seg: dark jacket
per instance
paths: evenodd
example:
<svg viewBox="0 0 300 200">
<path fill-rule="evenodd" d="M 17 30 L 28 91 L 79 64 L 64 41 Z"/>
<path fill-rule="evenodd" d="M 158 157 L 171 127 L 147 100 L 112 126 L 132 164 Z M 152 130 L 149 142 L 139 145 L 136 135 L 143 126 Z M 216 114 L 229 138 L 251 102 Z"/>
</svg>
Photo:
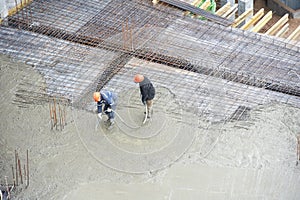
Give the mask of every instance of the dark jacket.
<svg viewBox="0 0 300 200">
<path fill-rule="evenodd" d="M 155 89 L 152 84 L 148 78 L 144 76 L 144 80 L 143 81 L 139 83 L 141 95 L 142 96 L 141 99 L 144 104 L 148 100 L 152 100 L 154 98 L 155 94 Z"/>
</svg>

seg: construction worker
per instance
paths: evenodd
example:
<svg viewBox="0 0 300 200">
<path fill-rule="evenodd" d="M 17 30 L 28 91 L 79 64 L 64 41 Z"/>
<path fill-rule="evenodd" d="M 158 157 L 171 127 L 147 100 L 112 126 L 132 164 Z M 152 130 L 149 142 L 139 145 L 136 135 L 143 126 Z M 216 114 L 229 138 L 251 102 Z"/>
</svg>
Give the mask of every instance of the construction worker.
<svg viewBox="0 0 300 200">
<path fill-rule="evenodd" d="M 154 87 L 148 78 L 140 74 L 136 74 L 134 77 L 134 81 L 135 83 L 139 83 L 140 90 L 142 103 L 145 105 L 147 105 L 147 110 L 148 114 L 147 117 L 150 118 L 153 104 L 153 99 L 155 96 L 155 89 Z"/>
<path fill-rule="evenodd" d="M 112 127 L 114 124 L 115 113 L 114 112 L 116 108 L 117 104 L 117 95 L 114 93 L 110 91 L 102 91 L 98 92 L 94 92 L 93 97 L 95 101 L 96 103 L 97 101 L 97 109 L 98 117 L 101 121 L 102 119 L 102 110 L 108 117 L 107 123 L 109 127 Z M 104 108 L 102 108 L 103 106 L 104 103 Z"/>
</svg>

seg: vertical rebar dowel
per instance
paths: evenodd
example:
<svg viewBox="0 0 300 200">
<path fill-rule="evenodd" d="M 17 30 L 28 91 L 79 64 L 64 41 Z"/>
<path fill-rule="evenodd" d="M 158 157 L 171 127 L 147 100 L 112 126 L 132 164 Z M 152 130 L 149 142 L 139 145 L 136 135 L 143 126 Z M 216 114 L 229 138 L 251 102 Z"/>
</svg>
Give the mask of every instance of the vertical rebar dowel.
<svg viewBox="0 0 300 200">
<path fill-rule="evenodd" d="M 25 21 L 24 14 L 23 1 L 24 0 L 20 0 L 20 5 L 22 18 L 22 21 Z"/>
<path fill-rule="evenodd" d="M 64 109 L 65 105 L 63 103 L 61 109 L 62 121 L 62 125 L 64 129 L 65 124 L 64 113 Z"/>
<path fill-rule="evenodd" d="M 26 174 L 26 167 L 24 163 L 23 168 L 24 175 L 23 173 L 24 179 L 24 183 L 26 184 L 27 175 Z"/>
<path fill-rule="evenodd" d="M 62 129 L 64 129 L 64 120 L 63 116 L 64 118 L 63 111 L 63 106 L 62 104 L 61 111 L 61 115 L 62 123 L 61 121 L 62 125 Z"/>
<path fill-rule="evenodd" d="M 296 165 L 298 165 L 298 163 L 300 160 L 300 132 L 299 135 L 297 137 L 297 158 Z"/>
<path fill-rule="evenodd" d="M 64 127 L 63 124 L 63 112 L 62 105 L 60 105 L 60 119 L 61 127 L 61 131 Z"/>
<path fill-rule="evenodd" d="M 128 35 L 127 36 L 129 28 L 128 22 L 128 18 L 126 21 L 126 26 L 125 30 L 126 36 L 126 42 L 125 40 L 126 44 L 126 50 L 129 50 L 130 48 L 128 42 L 130 42 L 130 37 L 129 35 L 129 39 L 127 39 Z"/>
<path fill-rule="evenodd" d="M 65 105 L 65 111 L 64 109 L 65 116 L 64 117 L 65 121 L 65 125 L 67 125 L 67 109 Z"/>
<path fill-rule="evenodd" d="M 63 126 L 64 129 L 65 123 L 65 115 L 64 111 L 65 109 L 65 105 L 63 105 L 62 110 Z"/>
<path fill-rule="evenodd" d="M 29 152 L 27 148 L 27 157 L 26 155 L 27 159 L 26 157 L 27 169 L 27 187 L 29 184 L 29 162 L 28 158 L 29 156 Z"/>
<path fill-rule="evenodd" d="M 56 106 L 56 102 L 54 97 L 53 102 L 53 107 L 54 121 L 54 127 L 56 127 L 56 131 L 58 129 L 57 124 L 57 119 Z"/>
<path fill-rule="evenodd" d="M 15 179 L 14 168 L 12 164 L 12 172 L 13 184 L 14 188 L 16 186 Z"/>
<path fill-rule="evenodd" d="M 127 35 L 128 37 L 127 33 L 128 35 L 128 21 L 126 18 L 125 25 L 123 22 L 122 26 L 123 38 L 123 49 L 126 50 L 128 49 L 128 44 L 126 43 L 128 43 L 127 39 L 128 41 Z M 130 41 L 130 38 L 129 39 Z"/>
<path fill-rule="evenodd" d="M 7 193 L 8 197 L 7 195 L 7 199 L 10 199 L 10 192 L 8 183 L 7 178 L 7 176 L 5 176 L 5 181 Z M 1 191 L 0 190 L 0 192 L 1 192 Z"/>
<path fill-rule="evenodd" d="M 15 0 L 16 14 L 18 13 L 18 5 L 17 0 Z M 17 15 L 18 23 L 18 28 L 20 28 L 19 23 L 20 25 L 19 15 Z"/>
<path fill-rule="evenodd" d="M 18 11 L 18 5 L 17 0 L 15 0 L 16 14 Z"/>
<path fill-rule="evenodd" d="M 18 163 L 19 173 L 21 183 L 20 181 L 20 183 L 23 184 L 22 171 L 21 163 L 19 157 L 18 159 Z"/>
<path fill-rule="evenodd" d="M 133 50 L 133 46 L 132 33 L 132 23 L 130 23 L 129 26 L 129 31 L 130 39 L 130 43 L 129 46 L 130 44 L 130 49 Z"/>
<path fill-rule="evenodd" d="M 122 26 L 122 30 L 123 42 L 123 48 L 125 51 L 125 45 L 126 37 L 125 30 L 125 26 L 123 22 Z"/>
<path fill-rule="evenodd" d="M 16 186 L 18 186 L 18 168 L 17 159 L 18 155 L 16 149 L 15 152 L 15 165 L 16 171 L 15 169 L 16 177 Z"/>
<path fill-rule="evenodd" d="M 53 129 L 53 116 L 52 109 L 51 102 L 49 102 L 49 106 L 50 116 L 50 127 L 52 131 Z"/>
<path fill-rule="evenodd" d="M 28 6 L 28 9 L 30 17 L 31 22 L 32 22 L 32 18 L 33 18 L 31 10 L 31 6 Z"/>
<path fill-rule="evenodd" d="M 49 106 L 51 129 L 52 131 L 56 126 L 56 130 L 63 130 L 65 125 L 67 124 L 66 121 L 66 105 L 63 103 L 59 103 L 55 101 L 57 100 L 53 99 L 53 106 L 51 101 L 50 103 L 49 101 Z"/>
<path fill-rule="evenodd" d="M 60 129 L 62 132 L 63 127 L 62 129 L 62 117 L 61 112 L 62 114 L 61 110 L 61 106 L 59 105 L 58 104 L 59 116 L 59 121 Z"/>
<path fill-rule="evenodd" d="M 131 27 L 130 25 L 131 29 L 130 27 L 131 42 L 131 47 L 133 51 L 134 49 L 133 36 L 133 31 L 135 27 L 135 22 L 133 19 L 131 22 Z"/>
<path fill-rule="evenodd" d="M 30 26 L 30 24 L 29 20 L 30 22 L 29 17 L 29 7 L 31 7 L 27 4 L 29 4 L 29 0 L 27 0 L 25 1 L 26 9 L 26 13 L 25 11 L 26 17 L 26 22 L 28 30 Z"/>
</svg>

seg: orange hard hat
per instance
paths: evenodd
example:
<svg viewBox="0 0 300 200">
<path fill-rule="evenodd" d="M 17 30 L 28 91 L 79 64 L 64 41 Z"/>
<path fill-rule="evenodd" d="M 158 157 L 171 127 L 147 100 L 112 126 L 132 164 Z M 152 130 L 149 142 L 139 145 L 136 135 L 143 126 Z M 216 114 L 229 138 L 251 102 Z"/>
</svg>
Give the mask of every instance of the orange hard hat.
<svg viewBox="0 0 300 200">
<path fill-rule="evenodd" d="M 94 92 L 93 97 L 96 102 L 100 101 L 101 97 L 100 92 Z"/>
<path fill-rule="evenodd" d="M 134 77 L 134 81 L 135 83 L 139 83 L 143 81 L 144 80 L 144 76 L 139 74 L 136 74 Z"/>
</svg>

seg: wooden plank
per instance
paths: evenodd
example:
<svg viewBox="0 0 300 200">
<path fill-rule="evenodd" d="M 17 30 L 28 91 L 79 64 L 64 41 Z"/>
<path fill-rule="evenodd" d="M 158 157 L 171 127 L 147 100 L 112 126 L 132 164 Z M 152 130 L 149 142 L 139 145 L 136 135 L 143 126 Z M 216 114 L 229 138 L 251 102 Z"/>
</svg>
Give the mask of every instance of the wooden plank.
<svg viewBox="0 0 300 200">
<path fill-rule="evenodd" d="M 210 0 L 206 0 L 200 7 L 201 9 L 206 10 L 211 4 Z M 192 18 L 197 17 L 201 17 L 198 15 L 193 15 Z M 195 6 L 196 6 L 202 1 L 200 0 L 199 0 L 196 4 Z"/>
<path fill-rule="evenodd" d="M 201 0 L 195 0 L 190 4 L 194 6 L 198 3 L 200 3 Z M 182 14 L 185 16 L 191 13 L 188 11 L 186 11 Z"/>
<path fill-rule="evenodd" d="M 300 24 L 297 28 L 297 29 L 294 30 L 287 39 L 292 40 L 297 40 L 298 36 L 299 38 L 300 32 Z"/>
<path fill-rule="evenodd" d="M 275 35 L 277 37 L 282 37 L 289 29 L 289 24 L 288 23 L 284 25 Z"/>
<path fill-rule="evenodd" d="M 151 2 L 155 5 L 158 4 L 159 0 L 154 0 Z"/>
<path fill-rule="evenodd" d="M 225 26 L 231 26 L 233 21 L 233 20 L 223 18 L 219 16 L 207 11 L 191 5 L 183 1 L 177 0 L 160 0 L 160 2 L 163 2 L 173 6 L 180 9 L 184 11 L 188 11 L 194 14 L 199 15 L 209 20 L 222 25 Z"/>
<path fill-rule="evenodd" d="M 34 0 L 21 0 L 19 4 L 16 4 L 18 5 L 8 10 L 8 16 L 10 16 L 16 14 L 18 10 L 20 10 L 33 1 Z"/>
<path fill-rule="evenodd" d="M 285 14 L 282 18 L 275 23 L 265 34 L 272 35 L 274 35 L 279 29 L 285 25 L 288 21 L 289 14 Z"/>
<path fill-rule="evenodd" d="M 195 6 L 202 1 L 200 0 L 196 0 L 192 2 L 191 5 Z"/>
<path fill-rule="evenodd" d="M 264 8 L 261 8 L 250 20 L 241 27 L 242 30 L 247 30 L 260 19 L 261 19 L 261 18 L 264 14 Z"/>
<path fill-rule="evenodd" d="M 253 9 L 249 9 L 247 10 L 243 13 L 236 19 L 235 20 L 232 26 L 232 27 L 236 27 L 242 23 L 245 19 L 251 15 L 253 15 Z"/>
<path fill-rule="evenodd" d="M 201 9 L 206 10 L 211 4 L 210 0 L 206 0 L 200 7 Z"/>
<path fill-rule="evenodd" d="M 270 19 L 272 19 L 272 11 L 269 11 L 255 26 L 250 30 L 253 32 L 258 32 L 267 24 Z"/>
<path fill-rule="evenodd" d="M 235 16 L 235 14 L 238 10 L 238 8 L 236 8 L 231 12 L 233 13 L 231 13 L 225 18 L 230 19 L 234 14 Z"/>
<path fill-rule="evenodd" d="M 226 11 L 230 9 L 231 5 L 230 6 L 230 2 L 227 2 L 227 3 L 218 10 L 217 10 L 215 14 L 220 16 L 226 12 Z"/>
<path fill-rule="evenodd" d="M 226 17 L 230 14 L 236 9 L 237 9 L 238 5 L 239 4 L 236 4 L 233 6 L 223 14 L 220 16 L 225 17 Z"/>
</svg>

